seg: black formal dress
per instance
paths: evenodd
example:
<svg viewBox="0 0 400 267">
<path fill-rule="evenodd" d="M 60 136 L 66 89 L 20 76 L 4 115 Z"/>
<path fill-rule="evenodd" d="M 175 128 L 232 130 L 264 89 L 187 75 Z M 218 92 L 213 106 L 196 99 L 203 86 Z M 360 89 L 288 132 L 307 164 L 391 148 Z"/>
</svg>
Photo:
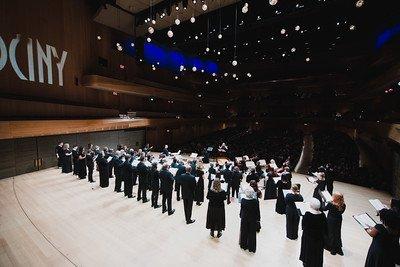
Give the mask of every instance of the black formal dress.
<svg viewBox="0 0 400 267">
<path fill-rule="evenodd" d="M 61 153 L 62 163 L 62 173 L 68 173 L 72 172 L 72 153 L 69 149 L 65 150 L 63 149 Z"/>
<path fill-rule="evenodd" d="M 157 208 L 158 206 L 159 208 L 158 203 L 159 191 L 160 187 L 159 172 L 158 173 L 157 169 L 150 169 L 148 173 L 148 179 L 150 180 L 151 192 L 152 190 L 151 199 L 151 207 Z"/>
<path fill-rule="evenodd" d="M 337 206 L 330 202 L 322 208 L 321 206 L 321 211 L 328 211 L 327 220 L 328 233 L 325 237 L 325 248 L 334 254 L 338 253 L 343 255 L 342 246 L 341 232 L 342 222 L 342 215 L 344 212 L 346 207 L 344 206 L 343 210 L 339 210 Z"/>
<path fill-rule="evenodd" d="M 94 182 L 93 178 L 94 162 L 94 153 L 92 152 L 88 153 L 87 152 L 86 159 L 86 164 L 88 172 L 88 181 L 92 183 L 93 182 Z"/>
<path fill-rule="evenodd" d="M 182 187 L 182 197 L 184 204 L 185 218 L 187 223 L 191 221 L 192 210 L 196 187 L 196 181 L 195 177 L 190 174 L 186 173 L 181 175 L 176 178 L 176 182 Z"/>
<path fill-rule="evenodd" d="M 324 213 L 317 214 L 313 214 L 309 212 L 306 212 L 302 220 L 302 226 L 303 232 L 302 236 L 301 245 L 300 259 L 303 263 L 304 266 L 311 267 L 322 267 L 323 265 L 324 236 L 327 232 L 327 225 L 326 218 Z"/>
<path fill-rule="evenodd" d="M 58 167 L 62 167 L 62 150 L 63 150 L 62 146 L 57 145 L 55 149 L 55 152 L 57 156 L 57 165 Z"/>
<path fill-rule="evenodd" d="M 139 163 L 137 166 L 137 170 L 139 178 L 138 193 L 137 199 L 139 202 L 142 198 L 144 203 L 148 201 L 147 198 L 148 180 L 148 169 L 143 162 L 139 162 Z"/>
<path fill-rule="evenodd" d="M 207 194 L 207 199 L 209 200 L 207 214 L 206 228 L 211 230 L 214 231 L 220 231 L 225 230 L 225 213 L 224 200 L 226 200 L 226 192 L 222 190 L 221 192 L 216 192 L 212 190 L 209 190 Z"/>
<path fill-rule="evenodd" d="M 239 243 L 241 248 L 246 250 L 247 248 L 251 252 L 256 252 L 256 236 L 258 224 L 260 220 L 260 215 L 259 204 L 258 199 L 251 199 L 251 200 L 243 198 L 241 201 L 241 205 L 240 216 L 241 220 L 240 231 L 240 238 Z"/>
<path fill-rule="evenodd" d="M 107 159 L 101 156 L 100 155 L 97 159 L 98 168 L 99 174 L 100 183 L 100 187 L 104 188 L 109 186 L 109 168 L 108 164 Z"/>
<path fill-rule="evenodd" d="M 326 186 L 326 181 L 324 180 L 318 180 L 316 181 L 317 185 L 314 190 L 313 195 L 313 197 L 317 199 L 322 203 L 322 198 L 320 194 L 320 191 L 324 191 Z"/>
<path fill-rule="evenodd" d="M 196 204 L 199 205 L 203 202 L 204 202 L 204 172 L 200 170 L 196 170 L 196 177 L 199 177 L 199 179 L 196 184 L 195 197 Z"/>
<path fill-rule="evenodd" d="M 292 240 L 296 240 L 298 237 L 298 229 L 300 218 L 300 217 L 299 213 L 295 204 L 295 202 L 301 202 L 303 201 L 303 197 L 299 194 L 298 194 L 291 193 L 287 194 L 285 199 L 286 205 L 286 237 Z"/>
<path fill-rule="evenodd" d="M 86 155 L 82 153 L 78 155 L 77 166 L 77 174 L 80 180 L 81 179 L 86 179 L 87 174 L 86 163 Z"/>
<path fill-rule="evenodd" d="M 284 195 L 282 190 L 289 190 L 291 187 L 291 181 L 285 182 L 284 182 L 281 180 L 280 179 L 277 183 L 277 192 L 278 192 L 275 210 L 278 214 L 285 214 L 286 210 L 286 206 L 284 198 Z"/>
<path fill-rule="evenodd" d="M 272 199 L 276 199 L 277 197 L 277 186 L 273 178 L 274 177 L 269 177 L 266 182 L 266 186 L 264 196 L 264 200 Z"/>
<path fill-rule="evenodd" d="M 399 237 L 389 233 L 385 226 L 381 224 L 376 224 L 375 228 L 378 232 L 377 236 L 374 237 L 370 246 L 368 252 L 365 264 L 365 267 L 395 267 L 395 264 L 400 264 L 400 254 Z"/>
<path fill-rule="evenodd" d="M 131 198 L 133 197 L 132 193 L 133 187 L 133 172 L 136 168 L 132 166 L 132 160 L 134 159 L 128 159 L 130 160 L 125 160 L 121 167 L 121 175 L 122 179 L 124 182 L 124 196 Z"/>
<path fill-rule="evenodd" d="M 79 155 L 77 150 L 73 149 L 72 152 L 73 169 L 73 175 L 78 175 L 78 163 L 77 165 Z"/>
<path fill-rule="evenodd" d="M 115 186 L 114 191 L 117 192 L 122 192 L 121 190 L 122 180 L 123 182 L 122 171 L 122 167 L 124 163 L 122 160 L 122 157 L 118 158 L 119 157 L 115 157 L 113 160 L 114 169 L 115 179 Z"/>
<path fill-rule="evenodd" d="M 165 212 L 168 210 L 168 213 L 171 214 L 172 210 L 172 195 L 173 191 L 174 179 L 172 173 L 166 170 L 161 170 L 159 176 L 160 176 L 161 186 L 160 191 L 161 189 L 162 197 L 162 211 Z"/>
</svg>

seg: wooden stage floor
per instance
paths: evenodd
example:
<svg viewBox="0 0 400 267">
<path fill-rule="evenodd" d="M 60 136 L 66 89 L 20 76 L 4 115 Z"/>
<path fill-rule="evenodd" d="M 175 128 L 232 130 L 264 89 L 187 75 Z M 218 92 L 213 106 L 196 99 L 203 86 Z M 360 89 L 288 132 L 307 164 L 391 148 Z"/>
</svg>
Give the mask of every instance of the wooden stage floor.
<svg viewBox="0 0 400 267">
<path fill-rule="evenodd" d="M 241 250 L 238 244 L 239 230 L 239 206 L 236 201 L 226 207 L 226 230 L 220 239 L 214 239 L 209 236 L 209 231 L 205 228 L 207 201 L 200 207 L 193 205 L 193 217 L 197 221 L 191 225 L 185 225 L 183 206 L 182 202 L 173 201 L 174 215 L 170 216 L 161 213 L 161 208 L 155 210 L 150 207 L 150 202 L 143 204 L 135 199 L 125 199 L 121 193 L 113 193 L 114 179 L 110 179 L 110 187 L 102 190 L 98 185 L 98 173 L 95 174 L 96 184 L 91 184 L 84 180 L 79 180 L 71 174 L 61 174 L 59 170 L 53 168 L 0 181 L 0 266 L 166 266 L 303 266 L 298 259 L 300 250 L 300 237 L 296 242 L 285 238 L 285 217 L 274 212 L 275 200 L 260 202 L 262 230 L 257 236 L 257 252 L 253 254 Z M 374 210 L 367 200 L 371 198 L 378 198 L 389 204 L 390 196 L 386 193 L 353 185 L 335 182 L 335 190 L 343 192 L 347 204 L 342 231 L 345 256 L 333 256 L 325 250 L 324 259 L 324 266 L 363 266 L 371 239 L 352 218 L 352 215 L 366 211 L 375 216 Z M 313 188 L 303 175 L 294 174 L 293 181 L 302 184 L 302 194 L 306 199 L 311 197 Z"/>
</svg>

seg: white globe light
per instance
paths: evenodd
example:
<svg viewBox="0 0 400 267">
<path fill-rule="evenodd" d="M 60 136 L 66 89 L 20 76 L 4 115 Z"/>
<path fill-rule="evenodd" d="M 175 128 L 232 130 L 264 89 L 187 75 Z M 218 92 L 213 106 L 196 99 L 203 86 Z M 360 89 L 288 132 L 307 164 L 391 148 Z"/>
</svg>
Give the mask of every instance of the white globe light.
<svg viewBox="0 0 400 267">
<path fill-rule="evenodd" d="M 305 60 L 306 60 L 307 63 L 308 61 L 309 63 L 310 59 L 308 56 Z"/>
<path fill-rule="evenodd" d="M 205 3 L 202 5 L 202 10 L 205 11 L 209 8 L 208 7 Z"/>
<path fill-rule="evenodd" d="M 252 77 L 251 73 L 247 73 L 247 75 L 250 79 Z"/>
<path fill-rule="evenodd" d="M 197 68 L 194 66 L 193 65 L 192 71 L 195 72 L 197 71 Z"/>
<path fill-rule="evenodd" d="M 180 24 L 180 20 L 178 18 L 175 20 L 175 24 L 178 25 Z"/>
<path fill-rule="evenodd" d="M 233 66 L 237 66 L 238 62 L 235 60 L 233 60 L 232 63 Z"/>
<path fill-rule="evenodd" d="M 210 50 L 210 48 L 208 46 L 206 49 L 206 52 L 209 52 Z"/>
<path fill-rule="evenodd" d="M 300 26 L 298 24 L 296 27 L 295 25 L 295 30 L 298 31 L 300 30 Z"/>
<path fill-rule="evenodd" d="M 233 74 L 232 77 L 235 78 L 238 76 L 235 74 Z"/>
<path fill-rule="evenodd" d="M 169 30 L 167 33 L 168 37 L 171 38 L 175 35 L 174 34 L 172 30 Z"/>
<path fill-rule="evenodd" d="M 283 28 L 282 30 L 281 28 L 281 34 L 285 34 L 286 32 L 287 31 Z"/>
<path fill-rule="evenodd" d="M 194 16 L 192 16 L 190 20 L 192 22 L 190 23 L 195 23 L 196 20 Z"/>
<path fill-rule="evenodd" d="M 272 5 L 276 5 L 278 1 L 279 0 L 269 0 L 269 4 Z"/>
<path fill-rule="evenodd" d="M 356 7 L 359 8 L 363 6 L 364 2 L 364 0 L 358 0 L 356 3 Z"/>
<path fill-rule="evenodd" d="M 248 11 L 248 9 L 245 5 L 242 9 L 242 13 L 246 14 Z"/>
<path fill-rule="evenodd" d="M 148 30 L 149 33 L 152 34 L 154 33 L 154 28 L 153 27 L 149 27 Z"/>
<path fill-rule="evenodd" d="M 352 31 L 355 30 L 356 26 L 355 28 L 355 25 L 350 25 L 349 29 Z"/>
<path fill-rule="evenodd" d="M 154 26 L 156 23 L 156 22 L 153 18 L 152 23 Z"/>
<path fill-rule="evenodd" d="M 222 35 L 221 32 L 218 36 L 218 39 L 222 39 Z"/>
<path fill-rule="evenodd" d="M 123 49 L 123 47 L 121 46 L 117 46 L 117 50 L 120 51 L 124 50 Z"/>
<path fill-rule="evenodd" d="M 296 48 L 294 47 L 291 49 L 292 50 L 290 51 L 294 53 L 296 50 Z"/>
<path fill-rule="evenodd" d="M 147 42 L 151 42 L 151 38 L 149 36 L 147 39 Z"/>
<path fill-rule="evenodd" d="M 228 73 L 224 73 L 224 76 L 227 77 L 228 75 Z"/>
</svg>

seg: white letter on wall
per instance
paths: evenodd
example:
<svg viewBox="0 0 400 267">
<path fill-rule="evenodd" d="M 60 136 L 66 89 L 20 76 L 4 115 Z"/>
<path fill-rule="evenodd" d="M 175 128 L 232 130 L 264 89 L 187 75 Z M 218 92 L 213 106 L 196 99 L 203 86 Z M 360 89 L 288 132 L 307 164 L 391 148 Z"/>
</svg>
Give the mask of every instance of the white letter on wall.
<svg viewBox="0 0 400 267">
<path fill-rule="evenodd" d="M 67 53 L 66 51 L 63 51 L 61 59 L 56 65 L 57 65 L 58 73 L 59 85 L 62 86 L 63 86 L 63 69 L 66 61 Z M 53 47 L 51 47 L 53 55 L 55 58 L 59 59 L 56 49 Z"/>
<path fill-rule="evenodd" d="M 35 81 L 34 65 L 33 50 L 33 42 L 31 38 L 28 38 L 27 49 L 28 61 L 29 79 L 31 81 Z"/>
<path fill-rule="evenodd" d="M 21 80 L 27 80 L 27 79 L 22 73 L 16 61 L 16 48 L 20 40 L 20 36 L 21 35 L 17 34 L 17 37 L 13 39 L 12 40 L 10 44 L 9 53 L 11 64 L 14 70 L 18 76 Z"/>
<path fill-rule="evenodd" d="M 8 56 L 7 51 L 6 45 L 5 44 L 2 38 L 0 36 L 0 51 L 1 55 L 0 60 L 0 70 L 2 70 L 6 64 Z"/>
<path fill-rule="evenodd" d="M 44 61 L 47 67 L 48 77 L 48 84 L 53 84 L 52 71 L 51 51 L 51 47 L 50 46 L 46 44 L 46 55 L 44 52 L 38 40 L 37 41 L 37 52 L 38 68 L 39 78 L 39 82 L 44 83 L 43 70 L 43 63 Z"/>
</svg>

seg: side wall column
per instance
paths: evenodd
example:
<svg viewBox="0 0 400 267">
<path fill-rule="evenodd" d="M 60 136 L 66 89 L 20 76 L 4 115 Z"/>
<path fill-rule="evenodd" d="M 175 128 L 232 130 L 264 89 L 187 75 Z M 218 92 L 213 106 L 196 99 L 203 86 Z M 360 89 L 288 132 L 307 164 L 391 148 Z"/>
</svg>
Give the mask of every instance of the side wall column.
<svg viewBox="0 0 400 267">
<path fill-rule="evenodd" d="M 294 171 L 298 173 L 307 174 L 309 166 L 310 166 L 313 158 L 313 138 L 311 133 L 306 133 L 303 138 L 303 146 L 301 155 L 299 160 L 296 166 Z"/>
</svg>

